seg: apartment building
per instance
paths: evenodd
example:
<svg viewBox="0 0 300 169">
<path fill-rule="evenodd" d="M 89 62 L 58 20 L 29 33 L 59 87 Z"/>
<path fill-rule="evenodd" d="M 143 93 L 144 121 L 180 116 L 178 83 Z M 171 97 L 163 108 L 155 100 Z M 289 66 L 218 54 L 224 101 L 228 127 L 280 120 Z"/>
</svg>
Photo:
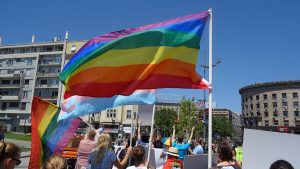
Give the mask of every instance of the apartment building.
<svg viewBox="0 0 300 169">
<path fill-rule="evenodd" d="M 58 38 L 54 38 L 51 42 L 36 43 L 33 38 L 32 43 L 11 45 L 0 45 L 0 123 L 6 126 L 8 131 L 24 132 L 26 133 L 31 131 L 31 105 L 33 96 L 37 96 L 54 104 L 59 104 L 62 98 L 63 92 L 62 90 L 63 86 L 59 81 L 58 76 L 64 66 L 66 57 L 70 58 L 83 44 L 85 42 L 68 42 L 67 39 L 60 42 Z"/>
</svg>

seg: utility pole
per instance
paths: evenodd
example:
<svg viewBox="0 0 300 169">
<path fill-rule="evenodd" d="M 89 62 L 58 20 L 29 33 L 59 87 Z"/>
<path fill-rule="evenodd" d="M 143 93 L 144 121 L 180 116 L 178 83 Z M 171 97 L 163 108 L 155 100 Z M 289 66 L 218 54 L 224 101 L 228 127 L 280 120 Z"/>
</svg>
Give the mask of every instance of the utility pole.
<svg viewBox="0 0 300 169">
<path fill-rule="evenodd" d="M 204 122 L 203 129 L 204 130 L 203 133 L 203 139 L 204 139 L 203 141 L 207 140 L 206 139 L 206 124 L 204 123 L 207 123 L 206 118 L 206 111 L 205 113 L 206 107 L 206 90 L 203 90 L 203 103 L 204 101 L 203 110 L 202 117 Z M 205 80 L 206 76 L 206 69 L 210 68 L 209 67 L 209 66 L 205 64 L 201 64 L 200 67 L 203 68 L 203 77 Z M 218 57 L 216 63 L 212 65 L 214 67 L 218 65 L 218 64 L 222 62 L 221 61 Z M 204 52 L 204 63 L 206 63 L 207 52 Z"/>
</svg>

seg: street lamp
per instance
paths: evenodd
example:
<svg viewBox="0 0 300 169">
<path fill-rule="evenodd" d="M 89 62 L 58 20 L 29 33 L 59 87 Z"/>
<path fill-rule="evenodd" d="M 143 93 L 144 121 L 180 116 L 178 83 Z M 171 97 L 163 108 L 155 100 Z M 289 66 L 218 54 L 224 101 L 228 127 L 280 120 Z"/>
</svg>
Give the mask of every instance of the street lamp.
<svg viewBox="0 0 300 169">
<path fill-rule="evenodd" d="M 205 122 L 206 122 L 206 111 L 205 113 L 206 105 L 206 90 L 204 90 L 204 100 L 203 98 L 204 103 L 202 117 Z M 204 74 L 203 73 L 203 77 L 205 80 L 206 70 L 207 69 L 209 69 L 209 66 L 204 64 L 201 64 L 200 67 L 203 68 Z M 211 66 L 214 67 L 221 63 L 221 61 L 219 57 L 218 56 L 216 62 Z M 206 131 L 205 124 L 204 122 L 203 129 L 204 129 L 203 136 L 204 141 L 205 141 Z M 204 58 L 204 62 L 205 64 L 206 57 L 206 53 L 205 51 Z"/>
</svg>

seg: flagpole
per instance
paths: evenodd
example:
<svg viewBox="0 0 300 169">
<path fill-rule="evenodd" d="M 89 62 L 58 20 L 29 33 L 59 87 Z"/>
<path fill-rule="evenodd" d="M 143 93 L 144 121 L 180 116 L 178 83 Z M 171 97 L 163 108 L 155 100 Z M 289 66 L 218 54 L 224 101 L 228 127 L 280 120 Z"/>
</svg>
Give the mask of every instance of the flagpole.
<svg viewBox="0 0 300 169">
<path fill-rule="evenodd" d="M 209 82 L 211 86 L 211 87 L 209 90 L 209 112 L 208 133 L 208 168 L 211 168 L 212 160 L 212 19 L 213 17 L 212 12 L 212 8 L 211 8 L 208 10 L 210 14 L 209 32 Z"/>
<path fill-rule="evenodd" d="M 151 145 L 153 144 L 151 144 L 153 136 L 153 129 L 154 123 L 155 111 L 155 107 L 156 107 L 154 103 L 153 107 L 152 118 L 151 126 L 151 130 L 150 134 L 151 132 L 149 140 L 148 157 L 147 155 L 148 159 L 147 157 L 147 164 L 149 164 L 150 157 Z"/>
</svg>

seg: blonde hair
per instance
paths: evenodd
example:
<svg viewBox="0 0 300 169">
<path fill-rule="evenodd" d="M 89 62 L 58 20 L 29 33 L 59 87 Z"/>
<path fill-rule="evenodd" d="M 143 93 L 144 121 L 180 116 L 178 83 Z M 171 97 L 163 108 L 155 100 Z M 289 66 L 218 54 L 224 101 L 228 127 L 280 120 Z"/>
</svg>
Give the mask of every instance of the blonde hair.
<svg viewBox="0 0 300 169">
<path fill-rule="evenodd" d="M 94 129 L 92 129 L 88 132 L 87 137 L 87 138 L 91 139 L 95 138 L 96 132 Z"/>
<path fill-rule="evenodd" d="M 11 143 L 6 143 L 2 141 L 0 141 L 0 162 L 7 158 L 17 158 L 17 156 L 20 156 L 21 151 L 19 146 L 15 144 Z"/>
<path fill-rule="evenodd" d="M 50 157 L 46 162 L 44 166 L 44 169 L 67 169 L 67 163 L 66 159 L 62 157 L 57 155 L 54 155 Z"/>
<path fill-rule="evenodd" d="M 111 138 L 110 138 L 109 134 L 105 133 L 104 133 L 100 135 L 98 141 L 98 151 L 95 159 L 96 163 L 97 163 L 101 162 L 103 158 L 105 153 L 107 150 L 111 150 L 112 144 Z"/>
</svg>

